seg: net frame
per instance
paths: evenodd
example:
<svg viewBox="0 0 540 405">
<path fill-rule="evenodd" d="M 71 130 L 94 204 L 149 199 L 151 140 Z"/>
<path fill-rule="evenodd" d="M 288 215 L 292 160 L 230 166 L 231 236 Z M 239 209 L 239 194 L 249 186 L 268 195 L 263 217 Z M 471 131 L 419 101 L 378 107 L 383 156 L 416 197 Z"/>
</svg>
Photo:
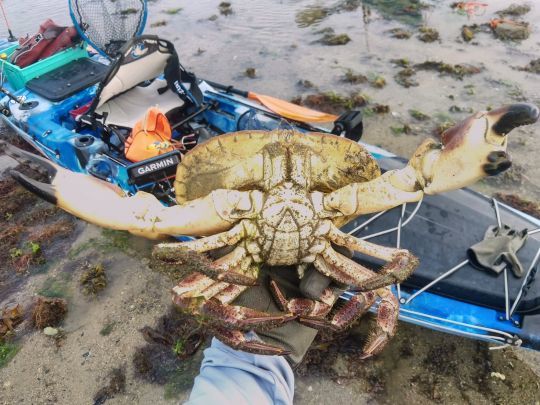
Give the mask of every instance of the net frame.
<svg viewBox="0 0 540 405">
<path fill-rule="evenodd" d="M 146 23 L 147 15 L 147 0 L 69 0 L 69 12 L 74 25 L 81 37 L 99 53 L 109 59 L 114 58 L 125 43 L 135 36 L 142 34 Z"/>
</svg>

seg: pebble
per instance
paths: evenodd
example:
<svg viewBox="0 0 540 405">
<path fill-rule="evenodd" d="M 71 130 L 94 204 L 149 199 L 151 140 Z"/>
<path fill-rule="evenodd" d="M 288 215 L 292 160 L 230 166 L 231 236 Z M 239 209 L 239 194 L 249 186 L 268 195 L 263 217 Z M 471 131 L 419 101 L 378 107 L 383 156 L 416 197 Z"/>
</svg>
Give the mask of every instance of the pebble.
<svg viewBox="0 0 540 405">
<path fill-rule="evenodd" d="M 504 374 L 496 372 L 491 372 L 491 377 L 500 379 L 500 380 L 504 381 L 506 378 L 506 376 Z"/>
<path fill-rule="evenodd" d="M 56 336 L 58 333 L 59 332 L 58 329 L 51 327 L 45 327 L 43 331 L 44 334 L 48 336 Z"/>
</svg>

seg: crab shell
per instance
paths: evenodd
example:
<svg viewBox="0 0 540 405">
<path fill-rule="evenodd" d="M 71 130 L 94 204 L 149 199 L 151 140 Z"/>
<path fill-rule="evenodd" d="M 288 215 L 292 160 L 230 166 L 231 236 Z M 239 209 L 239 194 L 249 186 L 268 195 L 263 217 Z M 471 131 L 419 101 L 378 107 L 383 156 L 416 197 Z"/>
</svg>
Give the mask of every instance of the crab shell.
<svg viewBox="0 0 540 405">
<path fill-rule="evenodd" d="M 176 200 L 179 204 L 205 196 L 218 189 L 241 190 L 259 190 L 266 192 L 277 185 L 271 182 L 276 177 L 273 171 L 272 159 L 284 151 L 278 149 L 278 145 L 286 144 L 288 153 L 296 155 L 292 162 L 297 162 L 303 172 L 298 174 L 294 180 L 304 183 L 307 193 L 315 191 L 326 193 L 337 190 L 351 183 L 363 183 L 380 176 L 381 172 L 375 159 L 362 145 L 349 139 L 323 133 L 303 133 L 288 131 L 241 131 L 213 138 L 197 146 L 186 155 L 178 166 L 175 183 Z M 339 227 L 357 215 L 337 217 L 332 220 Z M 295 171 L 290 170 L 293 176 Z"/>
</svg>

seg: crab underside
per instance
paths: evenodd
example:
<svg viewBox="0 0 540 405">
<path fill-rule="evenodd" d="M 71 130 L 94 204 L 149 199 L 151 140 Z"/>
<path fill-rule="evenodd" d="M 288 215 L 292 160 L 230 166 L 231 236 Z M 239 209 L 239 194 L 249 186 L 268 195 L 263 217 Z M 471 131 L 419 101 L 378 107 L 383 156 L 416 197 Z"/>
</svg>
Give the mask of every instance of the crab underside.
<svg viewBox="0 0 540 405">
<path fill-rule="evenodd" d="M 173 302 L 180 307 L 208 320 L 218 337 L 234 347 L 263 354 L 286 354 L 285 349 L 247 338 L 244 331 L 275 327 L 294 319 L 313 328 L 339 330 L 348 327 L 379 299 L 376 325 L 364 349 L 364 358 L 378 353 L 395 332 L 399 305 L 389 286 L 405 280 L 418 265 L 418 260 L 407 250 L 379 246 L 343 233 L 338 228 L 357 216 L 388 209 L 406 202 L 418 201 L 426 194 L 434 194 L 467 186 L 488 175 L 496 174 L 510 167 L 510 159 L 506 153 L 507 133 L 515 127 L 536 122 L 539 114 L 538 108 L 529 104 L 515 104 L 489 112 L 478 113 L 445 132 L 441 143 L 428 139 L 420 145 L 406 167 L 381 174 L 375 161 L 361 145 L 341 137 L 320 133 L 245 131 L 218 136 L 186 153 L 178 167 L 175 185 L 177 205 L 165 208 L 153 195 L 142 192 L 130 197 L 106 183 L 86 175 L 72 173 L 42 158 L 10 147 L 11 154 L 20 159 L 32 160 L 48 170 L 51 184 L 40 183 L 18 172 L 12 174 L 25 187 L 82 219 L 107 228 L 125 230 L 150 238 L 179 235 L 188 235 L 202 237 L 188 242 L 158 244 L 154 252 L 155 257 L 174 262 L 181 261 L 187 250 L 203 253 L 229 246 L 231 251 L 183 279 L 173 289 Z M 269 286 L 282 313 L 269 313 L 235 305 L 234 301 L 243 291 L 257 283 L 259 269 L 262 264 L 272 266 L 295 265 L 301 278 L 307 266 L 313 266 L 332 282 L 315 297 L 286 297 L 273 280 Z M 340 252 L 336 245 L 383 260 L 385 264 L 378 273 L 364 267 Z M 331 310 L 343 286 L 353 287 L 359 293 L 336 312 Z"/>
</svg>

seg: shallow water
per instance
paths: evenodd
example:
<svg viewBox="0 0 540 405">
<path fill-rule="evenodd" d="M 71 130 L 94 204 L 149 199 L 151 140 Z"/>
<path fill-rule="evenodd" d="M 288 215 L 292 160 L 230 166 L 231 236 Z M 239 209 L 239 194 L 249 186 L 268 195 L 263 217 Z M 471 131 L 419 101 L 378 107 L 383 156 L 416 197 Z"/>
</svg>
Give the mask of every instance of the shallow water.
<svg viewBox="0 0 540 405">
<path fill-rule="evenodd" d="M 521 18 L 533 25 L 529 39 L 519 42 L 502 42 L 489 33 L 478 33 L 472 43 L 465 43 L 460 36 L 461 25 L 486 23 L 510 3 L 504 0 L 490 1 L 488 7 L 469 17 L 452 10 L 447 2 L 425 2 L 430 8 L 403 13 L 403 6 L 417 3 L 406 0 L 397 1 L 351 0 L 332 1 L 312 0 L 237 0 L 232 2 L 233 13 L 227 16 L 221 15 L 218 6 L 219 0 L 196 1 L 158 0 L 149 3 L 149 16 L 146 33 L 154 33 L 173 40 L 183 63 L 200 77 L 287 99 L 317 91 L 298 87 L 298 80 L 309 80 L 321 91 L 334 91 L 341 94 L 361 91 L 373 102 L 390 105 L 391 115 L 366 117 L 365 140 L 404 156 L 409 156 L 424 137 L 429 136 L 436 125 L 445 121 L 458 121 L 472 112 L 517 101 L 540 102 L 540 83 L 538 75 L 516 70 L 537 57 L 540 35 L 534 22 L 540 20 L 540 6 L 532 4 L 532 10 Z M 532 140 L 532 131 L 538 131 L 538 125 L 515 131 L 510 138 L 509 149 L 520 172 L 504 180 L 477 186 L 480 190 L 489 193 L 500 189 L 520 194 L 536 200 L 540 199 L 540 168 L 535 158 L 540 152 L 540 143 Z M 4 0 L 6 11 L 16 36 L 34 32 L 45 16 L 50 16 L 58 23 L 68 23 L 67 1 Z M 392 78 L 400 69 L 389 61 L 402 58 L 418 63 L 433 60 L 455 64 L 466 63 L 483 68 L 482 72 L 460 80 L 431 71 L 419 71 L 415 77 L 418 87 L 403 88 Z M 342 83 L 341 78 L 348 69 L 369 76 L 381 75 L 388 82 L 384 88 L 376 89 L 367 84 L 353 85 Z M 352 40 L 344 46 L 326 46 L 316 42 L 322 35 L 316 32 L 330 26 L 337 34 L 346 33 Z M 416 38 L 419 25 L 436 27 L 441 40 L 425 44 Z M 393 39 L 387 31 L 394 28 L 404 28 L 414 35 L 408 40 Z M 409 114 L 410 109 L 420 110 L 433 118 L 426 123 L 416 122 Z M 391 128 L 411 124 L 414 136 L 395 133 Z M 310 26 L 302 16 L 313 16 L 313 10 L 320 12 Z M 244 75 L 247 68 L 256 69 L 256 78 L 250 79 Z M 453 105 L 467 112 L 449 112 Z M 180 8 L 180 12 L 171 15 L 165 11 Z M 5 34 L 4 24 L 0 24 L 0 35 Z M 152 28 L 155 23 L 166 24 Z"/>
</svg>

